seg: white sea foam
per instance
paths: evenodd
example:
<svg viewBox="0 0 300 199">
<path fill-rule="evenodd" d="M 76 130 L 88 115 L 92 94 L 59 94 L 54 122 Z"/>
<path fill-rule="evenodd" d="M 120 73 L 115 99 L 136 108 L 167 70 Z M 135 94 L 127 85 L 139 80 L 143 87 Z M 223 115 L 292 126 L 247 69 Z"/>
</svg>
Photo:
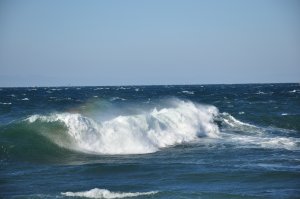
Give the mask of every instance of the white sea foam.
<svg viewBox="0 0 300 199">
<path fill-rule="evenodd" d="M 294 137 L 274 136 L 268 132 L 276 130 L 282 131 L 282 129 L 276 128 L 266 128 L 260 127 L 239 121 L 228 113 L 221 113 L 222 121 L 227 125 L 228 125 L 220 135 L 221 135 L 223 141 L 233 143 L 233 144 L 243 148 L 257 148 L 255 147 L 264 148 L 278 148 L 290 150 L 299 150 L 300 143 L 300 139 Z M 235 133 L 239 131 L 241 133 Z"/>
<path fill-rule="evenodd" d="M 133 192 L 135 193 L 127 192 L 112 192 L 106 189 L 101 189 L 95 188 L 88 191 L 76 192 L 65 192 L 61 193 L 62 195 L 72 197 L 78 197 L 95 198 L 112 199 L 117 198 L 134 197 L 141 196 L 152 195 L 158 193 L 158 191 L 142 192 Z"/>
<path fill-rule="evenodd" d="M 277 148 L 291 150 L 299 150 L 299 146 L 300 142 L 299 138 L 286 137 L 278 136 L 274 137 L 270 136 L 258 136 L 244 135 L 240 135 L 228 134 L 226 137 L 226 141 L 228 141 L 233 143 L 239 147 L 244 148 L 266 148 L 275 149 Z"/>
<path fill-rule="evenodd" d="M 28 101 L 30 99 L 28 98 L 24 98 L 20 100 L 24 101 Z"/>
<path fill-rule="evenodd" d="M 60 138 L 50 137 L 59 146 L 88 153 L 107 154 L 139 154 L 156 152 L 161 148 L 195 140 L 200 136 L 205 136 L 213 138 L 218 137 L 219 131 L 218 126 L 212 121 L 218 113 L 217 107 L 211 106 L 197 105 L 191 102 L 186 102 L 177 100 L 171 107 L 158 110 L 155 108 L 152 110 L 141 114 L 125 116 L 121 115 L 106 121 L 97 121 L 79 114 L 64 113 L 60 114 L 54 114 L 47 116 L 33 115 L 26 120 L 32 122 L 38 121 L 53 122 L 62 122 L 68 129 L 67 134 L 72 142 L 62 142 Z"/>
<path fill-rule="evenodd" d="M 189 91 L 185 90 L 181 92 L 185 94 L 193 95 L 195 93 L 193 91 Z"/>
<path fill-rule="evenodd" d="M 260 91 L 259 91 L 256 93 L 255 94 L 259 95 L 263 94 L 267 94 L 267 93 Z"/>
<path fill-rule="evenodd" d="M 295 93 L 299 91 L 300 90 L 294 90 L 296 89 L 289 91 L 289 93 Z"/>
<path fill-rule="evenodd" d="M 9 102 L 0 102 L 0 104 L 5 105 L 11 105 L 13 103 Z"/>
<path fill-rule="evenodd" d="M 221 113 L 222 118 L 225 123 L 232 127 L 256 127 L 256 126 L 243 122 L 240 121 L 235 118 L 228 113 L 224 112 L 225 113 Z M 244 113 L 243 111 L 242 114 Z"/>
</svg>

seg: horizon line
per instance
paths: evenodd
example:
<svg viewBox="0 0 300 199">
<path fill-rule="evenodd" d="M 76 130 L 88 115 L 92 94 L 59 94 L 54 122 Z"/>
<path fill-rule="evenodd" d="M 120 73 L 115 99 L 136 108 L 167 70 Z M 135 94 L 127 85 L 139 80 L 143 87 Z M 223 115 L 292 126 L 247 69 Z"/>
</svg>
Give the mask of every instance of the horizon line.
<svg viewBox="0 0 300 199">
<path fill-rule="evenodd" d="M 205 83 L 201 84 L 196 83 L 186 84 L 133 84 L 107 85 L 64 85 L 60 85 L 56 86 L 52 85 L 46 86 L 6 86 L 0 86 L 0 88 L 36 88 L 55 87 L 118 87 L 127 86 L 131 87 L 135 86 L 139 87 L 143 86 L 147 87 L 148 86 L 195 86 L 214 85 L 242 85 L 253 84 L 251 85 L 258 84 L 300 84 L 300 82 L 266 82 L 260 83 L 256 82 L 253 82 L 249 83 Z"/>
</svg>

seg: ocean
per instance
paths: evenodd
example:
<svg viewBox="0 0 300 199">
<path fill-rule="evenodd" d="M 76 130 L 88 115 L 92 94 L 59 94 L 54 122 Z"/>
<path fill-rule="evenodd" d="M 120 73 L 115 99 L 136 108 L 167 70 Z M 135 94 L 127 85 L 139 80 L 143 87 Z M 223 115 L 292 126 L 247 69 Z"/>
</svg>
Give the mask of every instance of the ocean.
<svg viewBox="0 0 300 199">
<path fill-rule="evenodd" d="M 5 88 L 0 88 L 0 198 L 155 198 L 276 198 L 300 198 L 300 83 L 285 84 L 196 85 L 134 86 L 55 87 Z"/>
</svg>

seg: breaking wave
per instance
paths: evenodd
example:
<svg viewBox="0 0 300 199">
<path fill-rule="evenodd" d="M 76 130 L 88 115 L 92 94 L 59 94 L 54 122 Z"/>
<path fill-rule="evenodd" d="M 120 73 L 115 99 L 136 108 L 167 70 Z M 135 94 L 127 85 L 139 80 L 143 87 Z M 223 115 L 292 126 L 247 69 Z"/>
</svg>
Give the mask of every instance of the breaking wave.
<svg viewBox="0 0 300 199">
<path fill-rule="evenodd" d="M 69 153 L 104 154 L 112 155 L 139 154 L 154 153 L 166 147 L 174 146 L 185 143 L 204 142 L 216 143 L 216 148 L 220 143 L 229 147 L 244 148 L 266 148 L 275 149 L 300 150 L 300 138 L 286 129 L 278 129 L 266 127 L 261 127 L 241 121 L 237 119 L 228 113 L 219 113 L 218 109 L 214 106 L 197 104 L 189 101 L 174 100 L 166 102 L 161 108 L 142 109 L 144 110 L 135 114 L 118 114 L 107 119 L 96 119 L 97 117 L 84 115 L 79 113 L 55 113 L 47 115 L 33 115 L 20 122 L 15 122 L 5 127 L 1 127 L 0 140 L 1 146 L 0 153 L 1 159 L 16 157 L 18 159 L 54 161 L 74 157 Z"/>
<path fill-rule="evenodd" d="M 137 192 L 133 193 L 129 192 L 112 192 L 106 189 L 101 189 L 95 188 L 88 191 L 76 192 L 65 192 L 61 193 L 62 195 L 70 197 L 81 197 L 92 198 L 111 199 L 118 198 L 133 197 L 142 196 L 153 195 L 157 193 L 158 193 L 158 191 L 142 192 Z"/>
<path fill-rule="evenodd" d="M 25 120 L 31 123 L 40 122 L 52 123 L 59 122 L 67 127 L 68 142 L 62 141 L 61 135 L 53 134 L 47 134 L 46 136 L 59 146 L 73 150 L 87 153 L 104 154 L 137 154 L 152 153 L 157 151 L 161 148 L 192 141 L 200 137 L 206 136 L 214 138 L 218 137 L 219 131 L 218 127 L 214 122 L 214 118 L 218 113 L 217 107 L 211 106 L 197 105 L 191 102 L 178 101 L 171 107 L 167 108 L 163 108 L 159 110 L 155 108 L 151 111 L 140 114 L 125 116 L 118 116 L 106 121 L 97 121 L 93 119 L 77 113 L 75 114 L 69 113 L 53 114 L 48 116 L 34 115 Z"/>
</svg>

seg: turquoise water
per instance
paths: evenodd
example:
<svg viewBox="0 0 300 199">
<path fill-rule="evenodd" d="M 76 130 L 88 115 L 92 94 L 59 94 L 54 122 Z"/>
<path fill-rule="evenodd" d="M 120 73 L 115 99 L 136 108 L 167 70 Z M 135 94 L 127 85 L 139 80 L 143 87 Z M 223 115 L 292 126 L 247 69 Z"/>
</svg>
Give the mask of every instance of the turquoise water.
<svg viewBox="0 0 300 199">
<path fill-rule="evenodd" d="M 300 198 L 300 84 L 246 84 L 239 85 L 134 86 L 112 87 L 62 87 L 20 88 L 0 88 L 0 198 L 164 198 Z"/>
</svg>

